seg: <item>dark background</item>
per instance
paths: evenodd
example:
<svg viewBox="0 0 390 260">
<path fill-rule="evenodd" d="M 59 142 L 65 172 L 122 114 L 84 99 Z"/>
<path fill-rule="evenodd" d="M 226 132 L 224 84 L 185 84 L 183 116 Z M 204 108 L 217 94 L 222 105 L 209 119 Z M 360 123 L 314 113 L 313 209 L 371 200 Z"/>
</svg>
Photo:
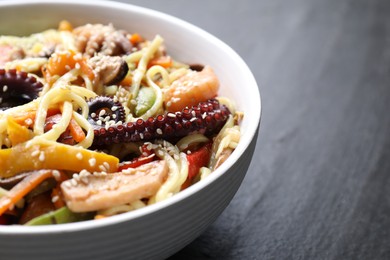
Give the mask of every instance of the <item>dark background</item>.
<svg viewBox="0 0 390 260">
<path fill-rule="evenodd" d="M 125 2 L 151 8 L 179 17 L 200 27 L 220 38 L 238 52 L 251 68 L 258 82 L 262 98 L 262 119 L 257 146 L 250 168 L 240 189 L 229 206 L 213 225 L 197 239 L 169 260 L 184 259 L 390 259 L 390 87 L 390 0 L 231 0 L 225 1 L 129 0 Z"/>
</svg>

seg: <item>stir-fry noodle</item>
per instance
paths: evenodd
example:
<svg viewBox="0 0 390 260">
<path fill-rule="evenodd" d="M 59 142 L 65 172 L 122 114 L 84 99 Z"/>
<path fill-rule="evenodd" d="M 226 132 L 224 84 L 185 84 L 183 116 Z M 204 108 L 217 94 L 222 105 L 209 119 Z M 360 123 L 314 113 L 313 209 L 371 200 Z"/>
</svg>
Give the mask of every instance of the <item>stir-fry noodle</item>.
<svg viewBox="0 0 390 260">
<path fill-rule="evenodd" d="M 7 225 L 13 224 L 36 225 L 54 224 L 102 218 L 135 210 L 165 200 L 210 175 L 235 149 L 240 139 L 240 122 L 243 115 L 235 109 L 234 103 L 227 98 L 218 96 L 219 80 L 209 65 L 188 64 L 171 57 L 164 44 L 163 36 L 157 35 L 152 39 L 145 39 L 140 34 L 117 29 L 113 25 L 91 24 L 74 27 L 68 21 L 62 21 L 57 29 L 52 29 L 23 37 L 0 36 L 0 179 L 0 224 Z"/>
</svg>

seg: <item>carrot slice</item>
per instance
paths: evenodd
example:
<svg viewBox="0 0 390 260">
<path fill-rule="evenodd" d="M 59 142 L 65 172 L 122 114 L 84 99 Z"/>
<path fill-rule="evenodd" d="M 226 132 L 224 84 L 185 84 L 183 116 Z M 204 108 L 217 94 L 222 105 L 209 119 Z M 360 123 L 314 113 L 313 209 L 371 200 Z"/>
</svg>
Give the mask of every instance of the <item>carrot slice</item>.
<svg viewBox="0 0 390 260">
<path fill-rule="evenodd" d="M 136 33 L 135 33 L 131 35 L 130 38 L 130 42 L 134 45 L 136 45 L 138 43 L 143 41 L 143 40 L 140 34 Z"/>
<path fill-rule="evenodd" d="M 80 142 L 84 140 L 86 136 L 83 130 L 77 122 L 72 118 L 69 125 L 69 129 L 71 134 L 73 138 L 76 142 Z"/>
<path fill-rule="evenodd" d="M 53 170 L 41 170 L 39 171 L 33 171 L 30 175 L 26 177 L 9 191 L 7 195 L 3 196 L 0 200 L 0 215 L 1 215 L 15 204 L 32 190 L 45 180 L 53 176 Z"/>
<path fill-rule="evenodd" d="M 84 137 L 86 137 L 84 132 L 80 125 L 72 118 L 68 126 L 68 130 L 70 131 L 70 134 L 75 142 L 80 142 L 86 138 Z M 62 115 L 60 114 L 56 114 L 46 118 L 46 123 L 49 129 L 44 129 L 46 130 L 50 130 L 53 125 L 58 123 L 61 119 Z"/>
<path fill-rule="evenodd" d="M 150 60 L 148 64 L 148 68 L 153 67 L 151 66 L 157 65 L 161 66 L 165 68 L 168 68 L 172 66 L 173 62 L 172 58 L 169 56 L 159 56 L 161 57 L 154 58 Z"/>
<path fill-rule="evenodd" d="M 33 110 L 24 111 L 19 114 L 15 115 L 12 116 L 14 121 L 20 125 L 28 127 L 32 125 L 34 122 L 36 117 L 36 113 L 37 113 L 36 109 L 31 109 Z M 60 110 L 57 108 L 49 108 L 47 112 L 47 117 L 60 113 Z"/>
</svg>

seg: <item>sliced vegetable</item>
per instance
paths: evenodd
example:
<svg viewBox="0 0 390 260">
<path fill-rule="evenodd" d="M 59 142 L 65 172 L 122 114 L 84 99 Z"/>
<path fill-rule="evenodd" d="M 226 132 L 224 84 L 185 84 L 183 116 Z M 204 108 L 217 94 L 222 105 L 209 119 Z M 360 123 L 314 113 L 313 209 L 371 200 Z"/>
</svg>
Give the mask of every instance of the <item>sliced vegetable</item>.
<svg viewBox="0 0 390 260">
<path fill-rule="evenodd" d="M 73 140 L 77 143 L 78 143 L 85 139 L 85 134 L 83 130 L 73 118 L 70 121 L 68 128 L 70 134 Z M 54 125 L 60 122 L 62 115 L 60 114 L 56 114 L 46 118 L 45 131 L 46 131 L 50 130 L 53 126 Z M 64 142 L 62 143 L 73 144 L 72 142 Z M 66 139 L 66 137 L 63 138 Z"/>
<path fill-rule="evenodd" d="M 118 168 L 119 159 L 114 156 L 99 152 L 89 150 L 79 147 L 71 146 L 59 143 L 49 142 L 42 144 L 30 144 L 26 142 L 17 145 L 11 148 L 0 150 L 0 177 L 7 178 L 22 172 L 43 169 L 53 169 L 68 170 L 78 172 L 84 169 L 90 172 L 100 171 L 111 172 L 116 172 Z"/>
<path fill-rule="evenodd" d="M 188 154 L 187 153 L 188 169 L 188 175 L 187 180 L 183 183 L 182 188 L 183 189 L 184 189 L 191 185 L 191 184 L 194 179 L 198 174 L 201 168 L 208 165 L 210 159 L 212 143 L 210 142 L 209 142 L 197 150 Z"/>
<path fill-rule="evenodd" d="M 35 121 L 37 111 L 35 110 L 37 109 L 30 109 L 32 110 L 23 111 L 19 114 L 15 115 L 13 115 L 13 120 L 20 125 L 28 127 L 33 125 Z M 47 112 L 47 115 L 48 117 L 58 113 L 61 111 L 57 108 L 49 108 Z"/>
<path fill-rule="evenodd" d="M 128 161 L 120 163 L 119 166 L 118 170 L 119 172 L 125 170 L 129 168 L 135 168 L 153 161 L 155 157 L 155 154 L 152 154 L 148 156 L 141 156 L 136 158 L 131 161 Z"/>
<path fill-rule="evenodd" d="M 37 195 L 29 199 L 30 200 L 26 199 L 28 202 L 19 220 L 19 224 L 24 224 L 29 221 L 37 217 L 47 213 L 55 210 L 54 204 L 53 204 L 51 200 L 50 194 L 49 192 L 45 192 Z"/>
<path fill-rule="evenodd" d="M 143 39 L 140 34 L 136 33 L 135 33 L 131 35 L 130 38 L 130 42 L 134 45 L 135 45 L 143 41 Z"/>
<path fill-rule="evenodd" d="M 22 143 L 32 138 L 33 136 L 32 132 L 26 127 L 18 124 L 12 117 L 8 117 L 7 120 L 7 127 L 8 137 L 11 141 L 11 145 L 14 146 L 20 143 Z"/>
<path fill-rule="evenodd" d="M 137 104 L 135 108 L 135 115 L 138 117 L 142 115 L 148 110 L 152 107 L 155 102 L 156 98 L 156 94 L 153 89 L 154 88 L 148 87 L 144 87 L 140 88 L 138 95 L 136 99 L 137 100 Z"/>
<path fill-rule="evenodd" d="M 85 59 L 80 54 L 80 58 L 76 57 L 77 53 L 72 50 L 68 50 L 65 52 L 55 54 L 57 55 L 52 55 L 48 62 L 46 66 L 44 66 L 42 72 L 45 79 L 51 85 L 57 78 L 57 76 L 61 76 L 63 75 L 72 69 L 79 66 L 79 67 L 84 75 L 87 75 L 88 78 L 92 80 L 94 76 L 93 70 L 89 67 Z"/>
<path fill-rule="evenodd" d="M 173 62 L 172 58 L 169 56 L 159 56 L 161 57 L 154 58 L 150 60 L 148 64 L 148 68 L 153 67 L 151 66 L 157 65 L 161 66 L 165 68 L 168 68 L 172 66 Z"/>
<path fill-rule="evenodd" d="M 89 213 L 77 213 L 73 212 L 66 207 L 66 206 L 56 210 L 37 217 L 24 224 L 29 226 L 36 225 L 45 225 L 58 224 L 76 222 L 91 219 L 93 214 Z"/>
<path fill-rule="evenodd" d="M 53 170 L 42 170 L 38 171 L 34 171 L 15 186 L 4 196 L 0 200 L 0 216 L 7 210 L 12 207 L 21 199 L 33 189 L 36 187 L 46 179 L 52 177 L 53 177 Z"/>
</svg>

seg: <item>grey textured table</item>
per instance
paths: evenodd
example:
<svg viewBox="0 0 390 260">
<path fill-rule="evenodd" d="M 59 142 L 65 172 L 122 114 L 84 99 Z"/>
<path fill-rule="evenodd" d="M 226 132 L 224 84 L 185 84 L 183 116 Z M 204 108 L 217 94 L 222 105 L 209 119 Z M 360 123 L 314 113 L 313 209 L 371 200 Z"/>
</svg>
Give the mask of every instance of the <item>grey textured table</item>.
<svg viewBox="0 0 390 260">
<path fill-rule="evenodd" d="M 126 2 L 159 10 L 186 20 L 214 34 L 235 49 L 251 67 L 260 87 L 263 105 L 263 115 L 256 151 L 248 173 L 240 189 L 229 206 L 212 226 L 196 240 L 170 259 L 390 259 L 390 55 L 390 0 L 275 0 L 183 1 L 175 0 L 157 1 L 130 0 Z"/>
</svg>

